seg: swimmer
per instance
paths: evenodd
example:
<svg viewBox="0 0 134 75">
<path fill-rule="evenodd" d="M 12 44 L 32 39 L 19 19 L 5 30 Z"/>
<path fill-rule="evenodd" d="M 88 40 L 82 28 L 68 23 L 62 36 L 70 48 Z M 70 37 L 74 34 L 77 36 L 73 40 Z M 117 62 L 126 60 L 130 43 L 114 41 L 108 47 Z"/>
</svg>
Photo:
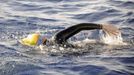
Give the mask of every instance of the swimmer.
<svg viewBox="0 0 134 75">
<path fill-rule="evenodd" d="M 47 46 L 56 44 L 57 45 L 61 46 L 72 47 L 74 48 L 76 45 L 71 44 L 67 42 L 68 39 L 81 31 L 86 30 L 94 30 L 96 29 L 103 30 L 104 33 L 109 35 L 112 36 L 117 36 L 120 32 L 115 26 L 111 25 L 100 24 L 90 23 L 79 23 L 81 24 L 74 25 L 63 30 L 54 35 L 52 39 L 48 39 L 44 36 L 40 36 L 42 35 L 40 33 L 36 33 L 28 35 L 28 37 L 24 38 L 21 40 L 20 41 L 21 44 L 29 46 L 40 46 L 44 45 Z"/>
</svg>

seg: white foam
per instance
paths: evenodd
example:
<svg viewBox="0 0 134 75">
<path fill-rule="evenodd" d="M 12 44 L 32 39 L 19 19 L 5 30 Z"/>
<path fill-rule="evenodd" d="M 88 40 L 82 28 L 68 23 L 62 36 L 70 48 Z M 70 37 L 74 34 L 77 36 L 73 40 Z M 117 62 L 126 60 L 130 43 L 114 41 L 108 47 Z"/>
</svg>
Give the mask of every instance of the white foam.
<svg viewBox="0 0 134 75">
<path fill-rule="evenodd" d="M 123 42 L 123 39 L 120 32 L 119 35 L 115 36 L 111 36 L 108 34 L 103 34 L 99 37 L 101 37 L 101 41 L 106 44 L 111 45 L 127 45 L 127 43 Z"/>
</svg>

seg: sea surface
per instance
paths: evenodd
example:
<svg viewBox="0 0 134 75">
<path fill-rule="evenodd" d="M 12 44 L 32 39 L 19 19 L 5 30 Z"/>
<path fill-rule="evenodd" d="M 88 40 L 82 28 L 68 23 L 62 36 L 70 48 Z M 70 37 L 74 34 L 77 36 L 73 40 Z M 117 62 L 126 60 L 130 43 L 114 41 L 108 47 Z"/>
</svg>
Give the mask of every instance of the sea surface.
<svg viewBox="0 0 134 75">
<path fill-rule="evenodd" d="M 134 75 L 134 0 L 0 0 L 0 75 Z M 97 44 L 92 44 L 88 45 L 83 48 L 63 48 L 55 46 L 51 46 L 47 47 L 43 50 L 41 50 L 35 47 L 29 47 L 21 45 L 18 41 L 25 37 L 29 34 L 34 32 L 39 31 L 43 34 L 48 38 L 50 38 L 59 31 L 64 29 L 68 27 L 80 23 L 84 22 L 90 23 L 111 24 L 119 28 L 122 34 L 123 41 L 128 45 L 106 45 L 95 43 Z M 87 38 L 92 39 L 97 39 L 98 31 L 83 31 L 73 37 L 68 41 L 79 41 L 83 40 Z"/>
</svg>

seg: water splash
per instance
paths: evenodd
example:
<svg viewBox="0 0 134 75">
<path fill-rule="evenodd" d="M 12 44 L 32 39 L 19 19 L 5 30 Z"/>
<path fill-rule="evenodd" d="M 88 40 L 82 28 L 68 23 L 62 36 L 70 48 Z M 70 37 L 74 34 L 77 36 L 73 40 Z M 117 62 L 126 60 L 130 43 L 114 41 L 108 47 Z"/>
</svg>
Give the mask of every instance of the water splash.
<svg viewBox="0 0 134 75">
<path fill-rule="evenodd" d="M 101 34 L 100 37 L 101 41 L 105 44 L 112 45 L 127 45 L 127 43 L 123 42 L 123 39 L 120 32 L 117 36 L 110 36 L 109 34 L 105 33 Z"/>
</svg>

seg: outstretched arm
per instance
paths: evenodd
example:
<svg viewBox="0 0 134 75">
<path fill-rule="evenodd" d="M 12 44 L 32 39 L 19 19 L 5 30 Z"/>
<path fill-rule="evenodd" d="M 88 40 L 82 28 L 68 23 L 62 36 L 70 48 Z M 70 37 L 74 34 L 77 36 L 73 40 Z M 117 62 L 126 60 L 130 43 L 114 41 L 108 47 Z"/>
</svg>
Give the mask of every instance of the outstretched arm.
<svg viewBox="0 0 134 75">
<path fill-rule="evenodd" d="M 65 44 L 68 39 L 79 32 L 83 30 L 89 30 L 98 29 L 102 29 L 102 25 L 98 24 L 90 23 L 79 23 L 81 24 L 74 25 L 68 28 L 61 31 L 55 35 L 55 42 L 58 44 Z"/>
<path fill-rule="evenodd" d="M 68 28 L 63 30 L 56 34 L 54 39 L 55 41 L 55 43 L 59 44 L 63 44 L 63 45 L 67 44 L 67 40 L 74 35 L 78 33 L 83 30 L 88 30 L 101 29 L 107 34 L 111 36 L 117 36 L 120 32 L 118 28 L 112 25 L 101 24 L 89 23 L 79 23 L 81 24 L 74 25 L 70 27 L 68 27 Z"/>
</svg>

